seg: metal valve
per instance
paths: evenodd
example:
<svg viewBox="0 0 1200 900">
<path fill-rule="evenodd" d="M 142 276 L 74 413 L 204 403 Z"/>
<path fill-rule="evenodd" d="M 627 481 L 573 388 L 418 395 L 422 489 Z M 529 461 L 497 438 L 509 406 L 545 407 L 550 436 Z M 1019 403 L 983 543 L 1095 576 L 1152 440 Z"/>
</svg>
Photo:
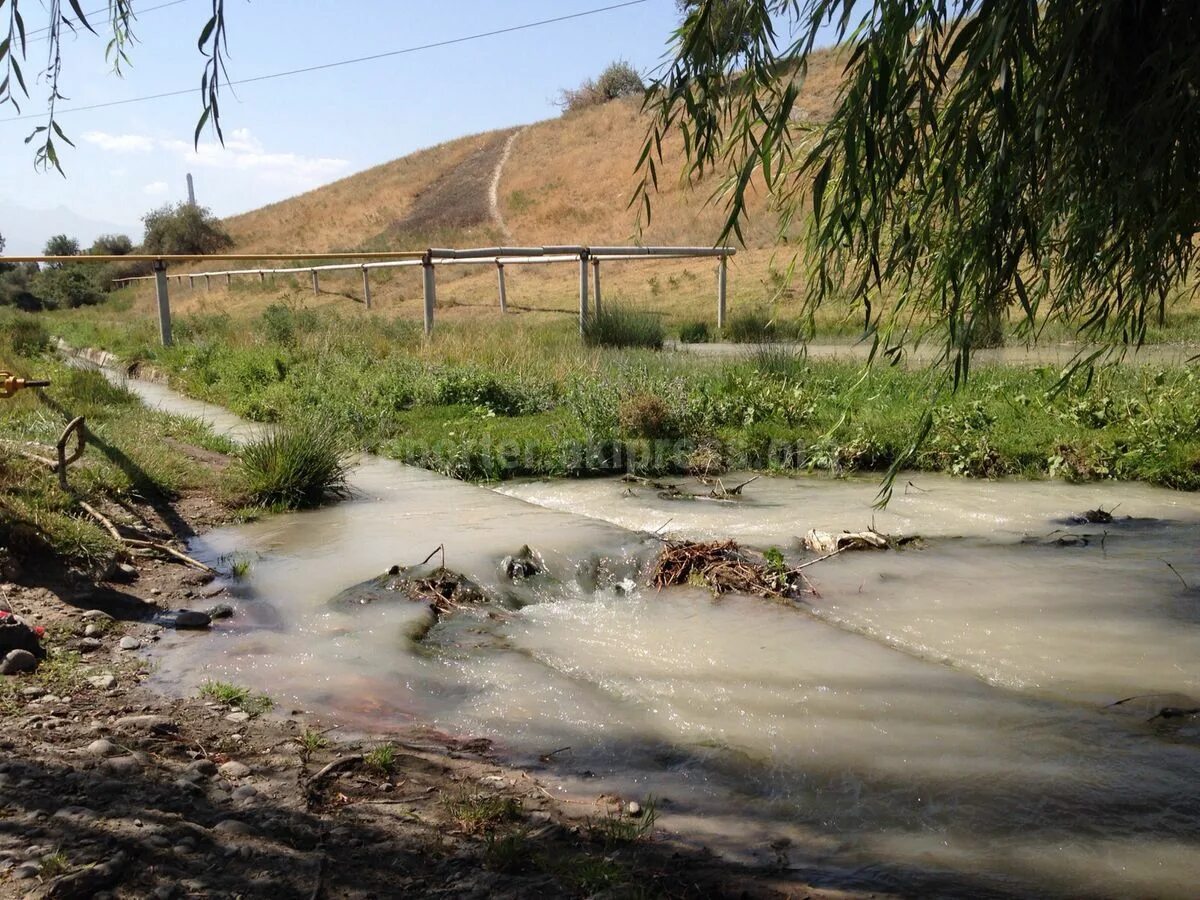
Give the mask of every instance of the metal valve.
<svg viewBox="0 0 1200 900">
<path fill-rule="evenodd" d="M 39 388 L 49 386 L 50 380 L 39 380 L 22 378 L 5 371 L 0 371 L 0 398 L 9 398 L 21 390 L 29 388 Z"/>
</svg>

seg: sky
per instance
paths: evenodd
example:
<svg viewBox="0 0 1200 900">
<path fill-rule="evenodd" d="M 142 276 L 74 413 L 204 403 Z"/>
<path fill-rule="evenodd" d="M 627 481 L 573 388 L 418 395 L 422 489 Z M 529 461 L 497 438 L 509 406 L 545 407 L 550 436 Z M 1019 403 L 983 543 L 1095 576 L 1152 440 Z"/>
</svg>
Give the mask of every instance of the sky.
<svg viewBox="0 0 1200 900">
<path fill-rule="evenodd" d="M 211 9 L 211 0 L 135 0 L 137 44 L 130 49 L 132 64 L 117 78 L 105 60 L 105 39 L 84 33 L 65 40 L 59 123 L 76 147 L 59 146 L 65 175 L 33 168 L 33 147 L 23 142 L 41 118 L 17 120 L 11 106 L 0 107 L 0 229 L 9 255 L 39 252 L 49 234 L 63 231 L 88 244 L 98 232 L 121 231 L 141 240 L 141 216 L 154 207 L 186 198 L 185 173 L 193 173 L 198 201 L 221 217 L 247 211 L 457 136 L 554 117 L 558 92 L 598 73 L 618 57 L 647 72 L 659 66 L 678 16 L 674 0 L 651 0 L 571 20 L 357 64 L 225 89 L 221 102 L 224 147 L 207 131 L 195 149 L 192 138 L 201 107 L 199 91 L 94 110 L 68 111 L 72 108 L 198 86 L 204 63 L 195 43 Z M 417 0 L 226 0 L 229 77 L 235 80 L 454 39 L 596 9 L 622 0 L 458 0 L 434 3 Z M 44 8 L 35 0 L 21 0 L 30 40 L 26 77 L 31 97 L 21 103 L 23 116 L 43 112 L 46 87 L 31 77 L 46 53 Z M 85 12 L 106 7 L 105 0 L 81 0 Z"/>
</svg>

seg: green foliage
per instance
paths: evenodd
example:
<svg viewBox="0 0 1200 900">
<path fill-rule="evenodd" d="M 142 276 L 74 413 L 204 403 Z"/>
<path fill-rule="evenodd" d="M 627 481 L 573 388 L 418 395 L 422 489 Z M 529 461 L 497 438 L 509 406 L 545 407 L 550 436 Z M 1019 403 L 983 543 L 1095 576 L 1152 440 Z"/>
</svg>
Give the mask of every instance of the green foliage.
<svg viewBox="0 0 1200 900">
<path fill-rule="evenodd" d="M 772 341 L 795 340 L 803 338 L 803 329 L 796 323 L 781 321 L 768 311 L 761 308 L 751 308 L 734 313 L 728 317 L 723 336 L 735 343 L 759 343 Z"/>
<path fill-rule="evenodd" d="M 604 104 L 612 100 L 624 97 L 641 96 L 645 93 L 645 84 L 639 72 L 630 64 L 623 60 L 617 60 L 607 66 L 596 79 L 587 78 L 578 88 L 562 90 L 558 101 L 559 106 L 568 113 Z"/>
<path fill-rule="evenodd" d="M 684 132 L 688 175 L 725 174 L 726 233 L 740 238 L 754 184 L 766 184 L 784 236 L 807 217 L 810 271 L 804 301 L 810 308 L 840 298 L 855 304 L 882 351 L 914 340 L 906 324 L 913 309 L 938 326 L 948 375 L 955 386 L 968 376 L 971 349 L 994 342 L 1009 311 L 1029 330 L 1059 322 L 1095 340 L 1139 342 L 1174 292 L 1192 293 L 1195 223 L 1200 217 L 1200 95 L 1178 88 L 1200 78 L 1200 23 L 1191 4 L 1097 0 L 1044 3 L 897 3 L 890 0 L 764 0 L 752 3 L 688 0 L 669 63 L 647 99 L 653 117 L 643 149 L 639 198 L 648 217 L 666 140 L 672 132 Z M 801 119 L 797 103 L 808 56 L 829 24 L 844 46 L 845 80 L 831 120 L 820 125 Z"/>
<path fill-rule="evenodd" d="M 629 816 L 623 810 L 611 813 L 599 818 L 589 819 L 587 824 L 589 837 L 603 844 L 606 848 L 611 849 L 641 840 L 652 834 L 657 817 L 656 800 L 653 796 L 646 798 L 639 816 Z"/>
<path fill-rule="evenodd" d="M 97 303 L 104 299 L 104 291 L 96 282 L 97 268 L 82 265 L 65 264 L 49 266 L 37 274 L 30 282 L 30 291 L 40 299 L 44 305 L 51 308 L 70 309 Z"/>
<path fill-rule="evenodd" d="M 207 208 L 181 202 L 173 205 L 168 204 L 147 213 L 143 218 L 145 233 L 143 244 L 143 251 L 150 254 L 189 254 L 200 255 L 218 253 L 233 247 L 233 241 L 220 222 Z"/>
<path fill-rule="evenodd" d="M 383 743 L 378 745 L 371 750 L 364 754 L 363 760 L 366 767 L 380 775 L 386 776 L 390 774 L 395 766 L 396 756 L 396 747 L 389 743 Z"/>
<path fill-rule="evenodd" d="M 481 834 L 492 830 L 505 823 L 517 820 L 520 814 L 520 804 L 513 798 L 479 792 L 464 785 L 460 789 L 442 794 L 442 801 L 445 811 L 460 829 L 467 834 Z"/>
<path fill-rule="evenodd" d="M 333 424 L 313 416 L 306 416 L 272 429 L 267 434 L 241 447 L 237 469 L 238 485 L 252 504 L 272 509 L 301 509 L 319 505 L 332 497 L 345 495 L 348 467 L 344 442 Z"/>
<path fill-rule="evenodd" d="M 0 315 L 0 355 L 3 355 L 4 344 L 13 353 L 19 356 L 30 358 L 37 357 L 50 347 L 50 335 L 43 322 L 31 314 L 18 312 Z"/>
<path fill-rule="evenodd" d="M 694 320 L 683 323 L 679 329 L 679 338 L 682 343 L 708 343 L 711 339 L 710 330 L 707 322 L 703 320 Z"/>
<path fill-rule="evenodd" d="M 637 347 L 651 349 L 661 349 L 665 340 L 665 329 L 657 316 L 616 304 L 608 304 L 601 311 L 587 318 L 583 333 L 583 341 L 590 346 L 620 348 Z"/>
<path fill-rule="evenodd" d="M 76 256 L 80 254 L 79 241 L 64 234 L 58 234 L 49 238 L 43 250 L 43 256 Z"/>
<path fill-rule="evenodd" d="M 648 438 L 663 438 L 672 436 L 678 432 L 678 427 L 669 405 L 659 395 L 638 393 L 623 399 L 619 405 L 618 416 L 621 431 L 628 436 Z"/>
<path fill-rule="evenodd" d="M 253 716 L 260 715 L 274 708 L 274 701 L 268 696 L 254 693 L 247 688 L 227 682 L 207 680 L 201 685 L 200 696 L 241 710 Z"/>
<path fill-rule="evenodd" d="M 134 249 L 132 240 L 129 236 L 122 234 L 104 234 L 97 237 L 88 251 L 89 255 L 112 256 L 118 256 L 130 254 Z"/>
</svg>

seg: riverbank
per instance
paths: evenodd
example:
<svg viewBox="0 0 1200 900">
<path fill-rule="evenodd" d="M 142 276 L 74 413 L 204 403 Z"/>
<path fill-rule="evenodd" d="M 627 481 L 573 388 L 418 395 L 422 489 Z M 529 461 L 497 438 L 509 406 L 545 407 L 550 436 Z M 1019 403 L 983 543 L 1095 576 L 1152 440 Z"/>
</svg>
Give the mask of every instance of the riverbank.
<svg viewBox="0 0 1200 900">
<path fill-rule="evenodd" d="M 1084 481 L 1120 478 L 1187 490 L 1200 488 L 1200 384 L 1191 365 L 1172 364 L 1107 367 L 1064 386 L 1060 365 L 984 366 L 972 371 L 968 382 L 952 392 L 944 374 L 922 366 L 864 368 L 860 360 L 810 359 L 780 346 L 752 345 L 732 357 L 705 358 L 696 354 L 582 347 L 570 324 L 503 320 L 446 323 L 426 342 L 413 323 L 277 304 L 258 311 L 195 314 L 177 319 L 175 347 L 160 348 L 151 322 L 102 307 L 46 318 L 50 328 L 73 345 L 105 347 L 130 364 L 151 363 L 187 395 L 220 404 L 251 420 L 272 422 L 313 415 L 334 425 L 357 447 L 463 479 L 494 480 L 523 476 L 580 476 L 634 470 L 644 474 L 717 473 L 729 470 L 883 472 L 893 466 L 985 478 L 1011 475 Z"/>
</svg>

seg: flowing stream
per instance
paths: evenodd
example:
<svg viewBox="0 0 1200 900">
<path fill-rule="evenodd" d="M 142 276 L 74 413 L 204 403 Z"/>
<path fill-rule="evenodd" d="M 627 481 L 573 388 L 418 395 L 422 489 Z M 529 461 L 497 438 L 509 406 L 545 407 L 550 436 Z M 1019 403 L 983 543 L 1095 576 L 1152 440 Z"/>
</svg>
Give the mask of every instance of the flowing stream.
<svg viewBox="0 0 1200 900">
<path fill-rule="evenodd" d="M 681 502 L 609 479 L 516 483 L 492 491 L 370 456 L 353 473 L 354 499 L 322 509 L 218 530 L 196 540 L 190 551 L 216 565 L 247 560 L 248 575 L 230 583 L 238 616 L 205 635 L 171 634 L 156 677 L 165 689 L 191 693 L 205 677 L 236 681 L 365 733 L 419 724 L 493 740 L 499 753 L 567 793 L 655 797 L 662 827 L 731 857 L 786 866 L 819 884 L 929 896 L 1196 897 L 1200 883 L 1200 724 L 1195 716 L 1156 716 L 1164 708 L 1200 707 L 1200 497 L 1134 485 L 1072 486 L 1054 482 L 977 482 L 918 474 L 904 477 L 887 511 L 872 510 L 877 482 L 810 477 L 758 479 L 739 503 Z M 854 530 L 873 524 L 882 532 L 923 536 L 920 549 L 844 554 L 807 570 L 820 593 L 804 604 L 786 605 L 683 587 L 656 593 L 636 577 L 659 545 L 647 531 L 694 538 L 727 538 L 797 556 L 796 537 L 809 529 Z M 395 564 L 415 564 L 443 544 L 446 565 L 498 590 L 507 588 L 498 561 L 527 543 L 544 555 L 550 575 L 525 588 L 518 611 L 493 618 L 475 610 L 443 619 L 420 644 L 407 637 L 421 612 L 403 600 L 345 610 L 328 603 L 338 592 Z M 203 417 L 237 438 L 246 424 L 154 385 L 128 384 L 151 404 Z M 1114 512 L 1111 524 L 1069 524 L 1069 515 L 1100 507 Z"/>
</svg>

